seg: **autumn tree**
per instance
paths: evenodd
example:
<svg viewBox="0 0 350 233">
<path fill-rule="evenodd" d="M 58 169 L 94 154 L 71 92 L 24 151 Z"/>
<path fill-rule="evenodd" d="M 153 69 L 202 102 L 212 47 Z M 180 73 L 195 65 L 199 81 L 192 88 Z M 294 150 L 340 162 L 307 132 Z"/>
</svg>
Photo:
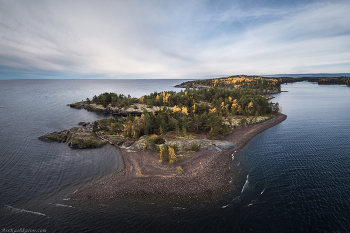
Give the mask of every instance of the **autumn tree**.
<svg viewBox="0 0 350 233">
<path fill-rule="evenodd" d="M 172 163 L 176 162 L 177 160 L 177 159 L 174 148 L 170 147 L 169 148 L 169 162 Z"/>
</svg>

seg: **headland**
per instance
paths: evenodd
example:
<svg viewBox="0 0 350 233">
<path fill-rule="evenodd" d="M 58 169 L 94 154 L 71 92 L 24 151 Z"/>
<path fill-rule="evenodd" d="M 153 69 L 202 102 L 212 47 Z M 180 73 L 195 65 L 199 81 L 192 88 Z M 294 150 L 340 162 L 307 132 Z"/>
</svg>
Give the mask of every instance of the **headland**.
<svg viewBox="0 0 350 233">
<path fill-rule="evenodd" d="M 125 164 L 124 170 L 107 178 L 82 188 L 69 197 L 73 200 L 92 200 L 114 198 L 122 197 L 126 195 L 143 194 L 163 194 L 167 195 L 171 194 L 180 195 L 204 195 L 223 190 L 228 187 L 232 174 L 229 169 L 229 165 L 232 160 L 232 156 L 233 152 L 242 147 L 252 138 L 263 131 L 276 125 L 285 120 L 287 116 L 283 114 L 277 114 L 275 117 L 265 122 L 252 126 L 243 127 L 224 137 L 224 140 L 229 141 L 237 145 L 237 149 L 230 149 L 223 151 L 215 151 L 206 149 L 202 149 L 185 159 L 179 161 L 175 164 L 165 164 L 159 162 L 159 158 L 152 150 L 147 150 L 131 152 L 124 148 L 120 148 L 121 154 Z M 179 166 L 184 170 L 181 172 L 177 171 Z"/>
</svg>

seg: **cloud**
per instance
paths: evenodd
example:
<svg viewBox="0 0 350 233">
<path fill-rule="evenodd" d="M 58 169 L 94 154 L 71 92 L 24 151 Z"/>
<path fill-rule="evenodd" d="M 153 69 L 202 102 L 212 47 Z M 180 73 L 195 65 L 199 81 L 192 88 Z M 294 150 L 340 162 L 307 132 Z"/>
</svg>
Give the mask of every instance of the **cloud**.
<svg viewBox="0 0 350 233">
<path fill-rule="evenodd" d="M 11 73 L 34 74 L 65 74 L 94 75 L 106 78 L 132 77 L 159 78 L 183 78 L 223 74 L 255 74 L 331 72 L 349 72 L 350 56 L 350 17 L 346 10 L 350 8 L 350 1 L 329 1 L 293 4 L 281 1 L 268 5 L 257 2 L 247 1 L 243 4 L 239 1 L 145 1 L 10 1 L 0 0 L 0 75 L 5 76 Z"/>
</svg>

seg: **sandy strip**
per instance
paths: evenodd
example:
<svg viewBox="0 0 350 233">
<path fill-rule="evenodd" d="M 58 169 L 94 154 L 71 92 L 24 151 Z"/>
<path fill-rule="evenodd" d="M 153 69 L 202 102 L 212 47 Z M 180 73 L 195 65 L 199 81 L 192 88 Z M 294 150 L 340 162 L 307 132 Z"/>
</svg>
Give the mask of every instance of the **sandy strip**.
<svg viewBox="0 0 350 233">
<path fill-rule="evenodd" d="M 287 116 L 283 114 L 278 114 L 273 118 L 267 121 L 253 126 L 245 127 L 235 130 L 232 134 L 225 136 L 223 140 L 232 142 L 236 144 L 237 148 L 238 149 L 242 148 L 249 140 L 255 136 L 263 131 L 272 127 L 280 123 L 285 120 Z"/>
<path fill-rule="evenodd" d="M 159 157 L 155 152 L 147 150 L 135 152 L 129 152 L 125 149 L 121 148 L 121 154 L 125 164 L 125 169 L 93 184 L 84 187 L 69 197 L 73 200 L 76 199 L 81 200 L 104 199 L 120 197 L 131 194 L 165 194 L 188 195 L 203 195 L 222 190 L 228 187 L 229 181 L 232 175 L 229 169 L 229 165 L 231 161 L 231 156 L 234 150 L 220 151 L 201 150 L 191 157 L 173 164 L 164 164 L 159 162 Z M 232 134 L 225 137 L 224 140 L 230 141 L 236 144 L 238 148 L 242 148 L 250 139 L 259 133 L 281 122 L 286 119 L 286 115 L 278 114 L 275 118 L 260 124 L 235 130 Z M 184 169 L 181 174 L 177 170 L 178 165 Z"/>
</svg>

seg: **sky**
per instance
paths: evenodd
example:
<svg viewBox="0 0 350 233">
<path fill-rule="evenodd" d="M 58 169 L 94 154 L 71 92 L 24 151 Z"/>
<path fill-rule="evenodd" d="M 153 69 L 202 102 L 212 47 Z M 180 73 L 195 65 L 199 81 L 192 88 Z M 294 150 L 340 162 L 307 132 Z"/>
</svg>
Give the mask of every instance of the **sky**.
<svg viewBox="0 0 350 233">
<path fill-rule="evenodd" d="M 84 79 L 111 79 L 148 78 L 152 79 L 217 77 L 240 74 L 257 75 L 314 73 L 350 73 L 350 0 L 311 1 L 307 0 L 259 0 L 215 0 L 211 1 L 201 0 L 122 0 L 116 1 L 98 0 L 49 0 L 45 1 L 35 0 L 0 0 L 0 79 L 19 79 L 28 78 L 49 79 L 53 78 Z"/>
</svg>

